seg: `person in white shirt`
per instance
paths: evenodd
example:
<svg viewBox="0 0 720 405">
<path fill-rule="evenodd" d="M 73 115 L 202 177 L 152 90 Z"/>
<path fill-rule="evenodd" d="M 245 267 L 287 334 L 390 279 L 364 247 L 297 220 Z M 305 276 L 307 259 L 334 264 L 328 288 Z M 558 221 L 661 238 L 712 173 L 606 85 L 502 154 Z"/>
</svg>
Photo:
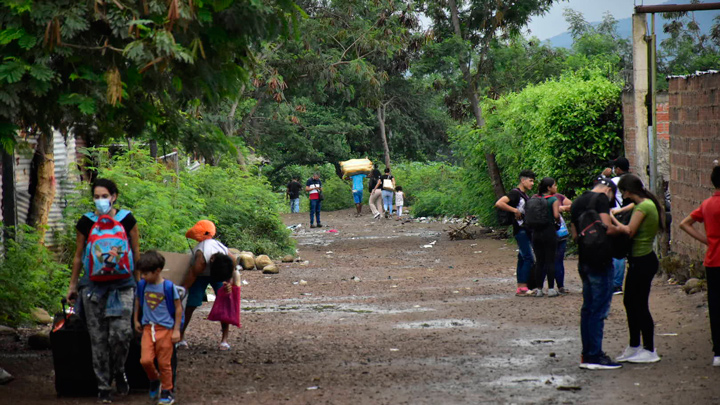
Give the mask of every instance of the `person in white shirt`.
<svg viewBox="0 0 720 405">
<path fill-rule="evenodd" d="M 401 186 L 397 186 L 399 187 L 396 187 L 395 198 L 395 203 L 397 211 L 397 217 L 399 220 L 402 216 L 403 209 L 404 203 L 404 193 Z"/>
<path fill-rule="evenodd" d="M 195 309 L 201 307 L 207 286 L 211 285 L 216 294 L 219 289 L 223 287 L 223 282 L 213 282 L 210 276 L 210 268 L 216 254 L 231 256 L 227 247 L 213 237 L 217 234 L 214 223 L 208 220 L 200 220 L 187 232 L 186 237 L 197 241 L 198 243 L 192 250 L 193 259 L 191 268 L 183 283 L 183 287 L 188 291 L 188 296 L 185 314 L 185 321 L 182 331 L 181 341 L 177 344 L 178 348 L 182 347 L 187 348 L 188 344 L 185 339 L 185 333 Z M 229 324 L 221 324 L 222 337 L 219 350 L 229 350 L 231 345 L 227 342 L 229 331 Z"/>
</svg>

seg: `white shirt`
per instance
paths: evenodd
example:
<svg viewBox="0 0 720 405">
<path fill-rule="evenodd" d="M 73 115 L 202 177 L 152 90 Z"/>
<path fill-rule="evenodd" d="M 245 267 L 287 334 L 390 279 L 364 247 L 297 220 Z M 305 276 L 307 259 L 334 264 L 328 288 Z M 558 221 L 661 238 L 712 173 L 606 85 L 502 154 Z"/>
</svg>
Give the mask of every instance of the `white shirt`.
<svg viewBox="0 0 720 405">
<path fill-rule="evenodd" d="M 218 253 L 222 253 L 227 255 L 229 252 L 227 247 L 220 242 L 214 239 L 209 239 L 202 242 L 198 243 L 192 251 L 194 257 L 197 251 L 202 251 L 206 262 L 206 266 L 205 269 L 201 275 L 204 276 L 210 276 L 210 259 L 214 254 Z"/>
<path fill-rule="evenodd" d="M 622 200 L 623 202 L 622 194 L 617 186 L 618 186 L 620 180 L 620 176 L 616 176 L 611 179 L 612 181 L 616 186 L 616 197 L 615 195 L 616 202 L 616 206 L 617 208 L 622 207 Z"/>
<path fill-rule="evenodd" d="M 404 204 L 404 193 L 401 191 L 395 193 L 396 200 L 395 201 L 397 206 L 403 206 Z"/>
</svg>

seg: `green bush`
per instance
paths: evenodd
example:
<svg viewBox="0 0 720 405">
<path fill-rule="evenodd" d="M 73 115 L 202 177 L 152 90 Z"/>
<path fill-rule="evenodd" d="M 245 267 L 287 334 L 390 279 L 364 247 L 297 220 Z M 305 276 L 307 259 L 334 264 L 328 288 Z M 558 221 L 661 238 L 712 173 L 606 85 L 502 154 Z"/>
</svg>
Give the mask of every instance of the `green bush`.
<svg viewBox="0 0 720 405">
<path fill-rule="evenodd" d="M 309 211 L 309 203 L 304 187 L 308 179 L 312 177 L 315 172 L 318 172 L 323 185 L 324 199 L 322 206 L 322 211 L 334 211 L 349 208 L 354 206 L 351 184 L 349 181 L 342 180 L 336 173 L 335 168 L 332 164 L 327 163 L 321 166 L 310 166 L 292 165 L 286 166 L 277 170 L 271 167 L 265 169 L 269 174 L 270 180 L 274 186 L 273 189 L 278 193 L 285 194 L 286 186 L 290 181 L 292 177 L 297 176 L 303 187 L 301 194 L 301 211 L 305 212 Z M 284 204 L 283 212 L 289 212 L 289 201 Z"/>
<path fill-rule="evenodd" d="M 0 262 L 0 324 L 12 326 L 17 326 L 29 320 L 31 310 L 36 307 L 45 309 L 52 313 L 60 309 L 60 299 L 66 295 L 70 273 L 68 266 L 59 263 L 55 258 L 52 252 L 40 243 L 40 234 L 34 229 L 26 225 L 22 225 L 16 229 L 10 227 L 10 232 L 15 234 L 15 238 L 6 240 L 6 249 L 4 257 Z"/>
<path fill-rule="evenodd" d="M 401 186 L 405 195 L 405 206 L 412 206 L 412 212 L 414 217 L 425 216 L 435 216 L 448 215 L 463 216 L 468 214 L 472 206 L 469 202 L 464 199 L 463 186 L 462 182 L 464 169 L 450 164 L 438 162 L 410 162 L 393 165 L 392 172 L 396 179 L 396 186 Z"/>
<path fill-rule="evenodd" d="M 622 122 L 620 92 L 620 85 L 608 80 L 600 70 L 585 70 L 580 72 L 564 74 L 561 78 L 536 85 L 529 86 L 519 93 L 513 93 L 499 100 L 486 100 L 483 104 L 486 121 L 485 128 L 458 127 L 452 137 L 457 154 L 463 161 L 464 171 L 465 201 L 474 201 L 472 209 L 480 216 L 484 223 L 496 223 L 494 206 L 495 196 L 487 172 L 485 153 L 494 152 L 507 190 L 517 184 L 519 171 L 531 168 L 538 176 L 537 181 L 546 176 L 555 178 L 560 192 L 572 198 L 579 192 L 588 187 L 607 161 L 619 155 L 622 149 Z"/>
<path fill-rule="evenodd" d="M 176 173 L 164 165 L 156 162 L 145 151 L 130 151 L 98 166 L 98 176 L 111 179 L 117 183 L 120 193 L 118 207 L 130 209 L 137 218 L 141 251 L 152 249 L 179 252 L 187 251 L 190 243 L 185 237 L 185 232 L 199 219 L 209 219 L 217 225 L 218 239 L 230 247 L 276 256 L 292 252 L 295 246 L 278 214 L 281 209 L 281 201 L 264 178 L 241 171 L 237 166 L 220 167 L 204 166 L 196 171 Z M 82 213 L 93 210 L 88 184 L 80 184 L 81 192 L 69 201 L 65 214 L 68 231 L 64 238 L 66 258 L 74 252 L 74 225 Z"/>
</svg>

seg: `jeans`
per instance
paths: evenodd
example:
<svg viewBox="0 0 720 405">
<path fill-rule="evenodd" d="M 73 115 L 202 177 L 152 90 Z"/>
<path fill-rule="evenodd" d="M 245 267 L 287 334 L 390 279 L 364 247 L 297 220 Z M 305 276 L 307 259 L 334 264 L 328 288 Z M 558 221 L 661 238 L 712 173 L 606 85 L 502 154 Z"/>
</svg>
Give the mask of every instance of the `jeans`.
<svg viewBox="0 0 720 405">
<path fill-rule="evenodd" d="M 315 215 L 316 222 L 319 226 L 321 224 L 320 219 L 320 213 L 321 209 L 322 201 L 318 199 L 311 199 L 310 202 L 310 223 L 312 226 L 314 222 L 314 218 L 313 215 Z"/>
<path fill-rule="evenodd" d="M 567 244 L 567 238 L 558 240 L 555 258 L 555 277 L 557 284 L 558 288 L 564 288 L 564 274 L 565 276 L 564 260 Z"/>
<path fill-rule="evenodd" d="M 392 198 L 393 196 L 393 191 L 386 190 L 382 190 L 382 197 L 384 210 L 392 214 L 393 210 Z"/>
<path fill-rule="evenodd" d="M 583 304 L 581 310 L 581 328 L 582 352 L 583 356 L 588 357 L 598 356 L 603 353 L 602 346 L 604 322 L 609 312 L 613 291 L 613 269 L 611 263 L 602 271 L 591 271 L 589 266 L 582 264 L 578 267 L 583 286 Z"/>
<path fill-rule="evenodd" d="M 534 263 L 534 259 L 529 235 L 526 230 L 521 228 L 515 237 L 519 249 L 517 265 L 517 283 L 522 284 L 528 283 L 531 270 Z"/>
<path fill-rule="evenodd" d="M 614 287 L 618 287 L 622 288 L 625 274 L 626 258 L 620 259 L 613 258 L 612 261 L 614 269 Z"/>
<path fill-rule="evenodd" d="M 713 345 L 714 356 L 720 356 L 720 267 L 706 267 L 707 294 L 711 333 Z"/>
<path fill-rule="evenodd" d="M 291 213 L 299 213 L 300 211 L 300 199 L 298 198 L 294 199 L 290 199 L 290 203 Z"/>
<path fill-rule="evenodd" d="M 638 257 L 630 257 L 626 283 L 623 301 L 626 309 L 630 338 L 630 346 L 635 347 L 640 346 L 641 336 L 645 350 L 654 351 L 654 323 L 649 308 L 649 297 L 652 280 L 658 270 L 659 265 L 657 257 L 653 251 L 650 254 Z"/>
<path fill-rule="evenodd" d="M 548 282 L 548 288 L 553 289 L 555 285 L 555 262 L 557 247 L 557 238 L 554 226 L 548 226 L 544 228 L 534 230 L 532 234 L 532 244 L 537 264 L 536 278 L 537 288 L 542 289 L 546 275 Z"/>
</svg>

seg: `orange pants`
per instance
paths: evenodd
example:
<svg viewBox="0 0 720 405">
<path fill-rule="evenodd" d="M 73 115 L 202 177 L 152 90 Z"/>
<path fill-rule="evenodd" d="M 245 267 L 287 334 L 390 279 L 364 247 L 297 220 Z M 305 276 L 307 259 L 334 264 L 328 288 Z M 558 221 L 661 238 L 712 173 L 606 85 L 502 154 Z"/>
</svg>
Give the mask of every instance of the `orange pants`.
<svg viewBox="0 0 720 405">
<path fill-rule="evenodd" d="M 153 325 L 144 325 L 141 346 L 141 357 L 140 362 L 147 374 L 149 380 L 154 381 L 160 379 L 163 390 L 173 390 L 173 377 L 171 361 L 174 349 L 174 345 L 172 342 L 172 330 L 159 325 L 154 325 L 154 340 L 153 337 Z M 157 359 L 159 373 L 155 366 L 154 360 Z"/>
</svg>

